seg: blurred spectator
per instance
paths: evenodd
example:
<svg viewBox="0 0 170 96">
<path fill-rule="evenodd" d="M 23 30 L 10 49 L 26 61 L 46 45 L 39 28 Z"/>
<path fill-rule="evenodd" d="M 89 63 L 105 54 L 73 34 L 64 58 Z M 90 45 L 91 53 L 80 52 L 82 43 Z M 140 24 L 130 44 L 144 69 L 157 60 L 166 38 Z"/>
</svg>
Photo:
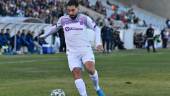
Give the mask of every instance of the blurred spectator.
<svg viewBox="0 0 170 96">
<path fill-rule="evenodd" d="M 0 53 L 7 54 L 8 54 L 11 52 L 10 48 L 11 50 L 10 42 L 10 38 L 9 29 L 6 29 L 6 33 L 4 30 L 5 29 L 1 29 L 0 36 Z"/>
<path fill-rule="evenodd" d="M 22 30 L 21 37 L 21 50 L 23 53 L 27 53 L 28 47 L 27 48 L 28 43 L 26 39 L 26 31 L 24 30 Z"/>
<path fill-rule="evenodd" d="M 89 0 L 81 0 L 80 2 L 82 5 L 87 7 L 90 8 Z"/>
<path fill-rule="evenodd" d="M 138 24 L 139 22 L 139 18 L 135 16 L 134 15 L 133 22 L 134 24 Z"/>
<path fill-rule="evenodd" d="M 21 44 L 21 39 L 20 34 L 21 34 L 19 30 L 17 33 L 18 34 L 16 34 L 11 38 L 11 42 L 12 48 L 13 50 L 20 54 Z"/>
<path fill-rule="evenodd" d="M 154 27 L 153 29 L 151 24 L 147 30 L 146 29 L 146 33 L 147 47 L 147 51 L 150 52 L 150 46 L 152 46 L 153 50 L 153 52 L 157 52 L 156 51 L 154 43 L 155 39 L 154 38 L 154 30 L 155 32 Z"/>
<path fill-rule="evenodd" d="M 11 38 L 10 33 L 10 29 L 6 29 L 6 32 L 4 34 L 4 39 L 6 47 L 6 49 L 5 53 L 10 54 L 12 50 L 12 48 L 10 44 L 10 40 Z"/>
<path fill-rule="evenodd" d="M 27 35 L 26 36 L 26 40 L 28 43 L 27 48 L 28 46 L 28 52 L 30 53 L 34 53 L 34 39 L 33 38 L 34 32 L 28 31 Z"/>
<path fill-rule="evenodd" d="M 117 48 L 116 47 L 121 50 L 125 50 L 124 45 L 124 44 L 121 40 L 120 36 L 120 32 L 119 31 L 115 31 L 114 33 L 113 31 L 113 40 L 114 42 L 113 49 Z"/>
<path fill-rule="evenodd" d="M 143 47 L 145 43 L 145 39 L 142 33 L 135 33 L 134 36 L 134 44 L 136 47 L 137 48 L 143 48 Z"/>
<path fill-rule="evenodd" d="M 39 37 L 44 34 L 44 30 L 40 30 L 42 31 L 36 36 L 35 36 L 34 40 L 34 44 L 36 48 L 36 50 L 39 54 L 43 54 L 42 44 L 43 46 L 43 44 L 47 44 L 45 40 L 44 39 L 40 39 Z"/>
<path fill-rule="evenodd" d="M 169 37 L 169 33 L 168 28 L 167 30 L 166 28 L 162 30 L 161 33 L 162 44 L 162 48 L 167 48 L 168 41 Z"/>
<path fill-rule="evenodd" d="M 0 36 L 0 47 L 1 49 L 4 45 L 5 46 L 6 41 L 5 43 L 4 33 L 4 29 L 1 29 Z"/>
<path fill-rule="evenodd" d="M 97 0 L 95 6 L 95 11 L 96 11 L 102 14 L 106 14 L 106 8 L 103 6 L 101 1 L 99 0 Z"/>
<path fill-rule="evenodd" d="M 170 27 L 170 19 L 169 18 L 166 20 L 166 24 L 169 29 Z"/>
<path fill-rule="evenodd" d="M 10 37 L 11 39 L 10 34 L 10 29 L 6 29 L 6 32 L 4 34 L 5 44 L 8 45 L 10 44 Z"/>
<path fill-rule="evenodd" d="M 112 39 L 113 34 L 112 36 L 113 31 L 112 28 L 105 25 L 104 25 L 101 30 L 101 36 L 102 38 L 104 51 L 108 52 L 107 53 L 111 52 L 111 45 L 112 41 L 111 43 Z"/>
<path fill-rule="evenodd" d="M 4 29 L 1 29 L 0 34 L 0 53 L 1 55 L 3 51 L 2 47 L 3 47 L 5 42 L 4 41 Z"/>
<path fill-rule="evenodd" d="M 42 35 L 45 33 L 45 30 L 41 30 L 40 34 L 37 35 L 39 36 L 36 36 L 34 40 L 37 41 L 38 41 L 38 42 L 42 47 L 43 44 L 47 44 L 47 43 L 44 38 L 39 39 L 41 38 L 38 37 Z"/>
</svg>

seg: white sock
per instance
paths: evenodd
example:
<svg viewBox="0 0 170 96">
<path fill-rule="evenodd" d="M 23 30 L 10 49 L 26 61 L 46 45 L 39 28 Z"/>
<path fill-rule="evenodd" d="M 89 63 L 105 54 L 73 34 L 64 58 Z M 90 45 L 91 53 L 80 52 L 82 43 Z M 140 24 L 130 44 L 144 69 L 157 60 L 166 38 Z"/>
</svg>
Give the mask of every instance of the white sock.
<svg viewBox="0 0 170 96">
<path fill-rule="evenodd" d="M 75 84 L 79 92 L 80 96 L 87 96 L 86 87 L 84 81 L 81 79 L 77 79 L 76 81 L 75 79 Z"/>
<path fill-rule="evenodd" d="M 93 83 L 94 87 L 96 91 L 100 89 L 99 84 L 98 72 L 96 70 L 94 74 L 95 75 L 90 75 L 90 77 Z"/>
</svg>

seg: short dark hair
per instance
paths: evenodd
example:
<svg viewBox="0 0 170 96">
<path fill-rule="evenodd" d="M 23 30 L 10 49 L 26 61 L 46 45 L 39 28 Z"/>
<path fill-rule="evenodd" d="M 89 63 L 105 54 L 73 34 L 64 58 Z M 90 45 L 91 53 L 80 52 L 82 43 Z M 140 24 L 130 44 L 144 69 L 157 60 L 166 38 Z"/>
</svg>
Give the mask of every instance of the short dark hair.
<svg viewBox="0 0 170 96">
<path fill-rule="evenodd" d="M 66 6 L 73 6 L 78 7 L 79 5 L 78 1 L 76 0 L 69 0 Z"/>
</svg>

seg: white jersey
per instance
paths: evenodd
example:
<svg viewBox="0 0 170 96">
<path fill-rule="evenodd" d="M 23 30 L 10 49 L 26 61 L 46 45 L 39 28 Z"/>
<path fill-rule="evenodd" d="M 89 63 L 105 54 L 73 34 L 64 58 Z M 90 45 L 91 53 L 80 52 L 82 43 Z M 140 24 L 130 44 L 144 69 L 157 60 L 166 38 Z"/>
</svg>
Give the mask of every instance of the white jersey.
<svg viewBox="0 0 170 96">
<path fill-rule="evenodd" d="M 64 30 L 65 39 L 67 48 L 67 52 L 75 52 L 86 51 L 90 49 L 91 51 L 91 44 L 89 40 L 87 32 L 87 28 L 89 28 L 95 31 L 96 25 L 94 21 L 89 17 L 85 15 L 81 14 L 79 14 L 75 20 L 73 20 L 68 16 L 70 15 L 63 16 L 59 19 L 57 23 L 57 27 L 62 26 Z M 100 43 L 100 39 L 99 41 L 96 37 L 97 41 L 96 43 Z"/>
</svg>

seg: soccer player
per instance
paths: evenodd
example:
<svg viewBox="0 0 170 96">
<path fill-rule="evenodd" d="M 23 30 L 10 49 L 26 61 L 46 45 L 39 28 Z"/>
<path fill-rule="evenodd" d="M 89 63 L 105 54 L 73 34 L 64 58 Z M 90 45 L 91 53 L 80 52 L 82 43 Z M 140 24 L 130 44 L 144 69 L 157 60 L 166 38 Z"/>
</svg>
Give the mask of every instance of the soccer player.
<svg viewBox="0 0 170 96">
<path fill-rule="evenodd" d="M 68 15 L 64 16 L 63 16 L 58 20 L 57 25 L 52 27 L 51 29 L 46 35 L 42 36 L 44 38 L 56 32 L 62 27 L 64 30 L 65 39 L 66 43 L 68 63 L 70 70 L 72 73 L 75 80 L 75 84 L 77 88 L 80 95 L 81 96 L 87 96 L 86 87 L 81 75 L 82 70 L 83 66 L 85 67 L 93 83 L 93 84 L 98 96 L 105 96 L 103 91 L 99 85 L 99 79 L 97 70 L 95 68 L 95 60 L 93 52 L 91 46 L 90 42 L 89 42 L 86 29 L 89 28 L 93 30 L 94 30 L 96 39 L 95 37 L 96 49 L 98 51 L 102 51 L 103 49 L 101 41 L 101 35 L 99 27 L 98 27 L 92 19 L 85 15 L 79 13 L 79 9 L 78 8 L 79 4 L 78 4 L 77 0 L 69 0 L 67 4 L 67 9 Z"/>
</svg>

